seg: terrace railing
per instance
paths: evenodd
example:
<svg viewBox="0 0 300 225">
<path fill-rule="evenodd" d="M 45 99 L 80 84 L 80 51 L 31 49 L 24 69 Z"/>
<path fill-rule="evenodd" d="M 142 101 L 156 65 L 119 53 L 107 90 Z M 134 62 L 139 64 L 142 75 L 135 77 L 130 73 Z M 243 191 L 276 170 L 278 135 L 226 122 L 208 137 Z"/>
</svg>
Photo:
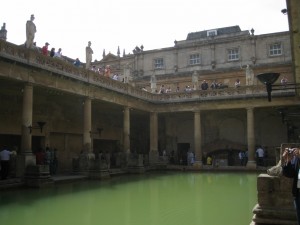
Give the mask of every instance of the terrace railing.
<svg viewBox="0 0 300 225">
<path fill-rule="evenodd" d="M 148 92 L 132 86 L 132 85 L 111 79 L 103 76 L 91 70 L 76 67 L 72 63 L 65 60 L 42 55 L 37 49 L 28 49 L 24 47 L 24 45 L 19 46 L 2 40 L 0 40 L 0 58 L 12 61 L 29 66 L 52 72 L 52 74 L 56 74 L 59 76 L 63 76 L 83 82 L 86 82 L 93 85 L 144 100 L 149 102 L 158 103 L 171 103 L 191 101 L 195 101 L 228 100 L 265 97 L 267 96 L 266 88 L 264 85 L 248 86 L 242 86 L 238 88 L 229 88 L 208 90 L 204 91 L 200 90 L 196 90 L 188 92 L 177 92 L 161 94 L 156 94 Z M 275 90 L 271 93 L 273 97 L 278 96 L 295 96 L 295 90 L 291 89 L 286 89 L 281 89 Z"/>
</svg>

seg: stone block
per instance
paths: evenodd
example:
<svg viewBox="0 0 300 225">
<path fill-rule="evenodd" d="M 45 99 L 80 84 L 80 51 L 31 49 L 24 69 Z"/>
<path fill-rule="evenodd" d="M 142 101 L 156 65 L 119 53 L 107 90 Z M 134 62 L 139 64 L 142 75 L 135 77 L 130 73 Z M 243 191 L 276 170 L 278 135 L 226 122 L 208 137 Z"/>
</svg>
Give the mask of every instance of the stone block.
<svg viewBox="0 0 300 225">
<path fill-rule="evenodd" d="M 293 203 L 292 188 L 292 179 L 287 178 L 282 176 L 279 177 L 275 176 L 271 176 L 267 174 L 260 174 L 257 179 L 258 204 L 254 207 L 253 212 L 254 214 L 253 221 L 256 224 L 271 224 L 292 225 L 297 224 L 296 219 L 296 214 Z"/>
</svg>

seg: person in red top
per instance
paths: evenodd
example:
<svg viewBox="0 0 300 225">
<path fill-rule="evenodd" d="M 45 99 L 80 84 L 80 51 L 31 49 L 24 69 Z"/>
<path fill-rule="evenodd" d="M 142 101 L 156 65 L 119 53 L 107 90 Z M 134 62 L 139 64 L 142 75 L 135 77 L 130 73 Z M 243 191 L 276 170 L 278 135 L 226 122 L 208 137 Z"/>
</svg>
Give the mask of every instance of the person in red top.
<svg viewBox="0 0 300 225">
<path fill-rule="evenodd" d="M 39 148 L 37 152 L 36 153 L 36 164 L 39 165 L 43 165 L 45 161 L 45 153 L 42 148 Z"/>
<path fill-rule="evenodd" d="M 47 41 L 44 46 L 42 48 L 42 54 L 46 56 L 48 55 L 48 46 L 50 45 Z"/>
</svg>

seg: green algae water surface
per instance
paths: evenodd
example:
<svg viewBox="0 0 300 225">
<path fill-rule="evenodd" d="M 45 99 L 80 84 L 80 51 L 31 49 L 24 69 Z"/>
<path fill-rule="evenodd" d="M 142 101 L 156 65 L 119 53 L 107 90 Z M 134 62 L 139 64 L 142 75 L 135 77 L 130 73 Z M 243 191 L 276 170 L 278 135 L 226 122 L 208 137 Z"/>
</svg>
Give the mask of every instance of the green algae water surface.
<svg viewBox="0 0 300 225">
<path fill-rule="evenodd" d="M 52 188 L 0 191 L 0 223 L 4 225 L 249 225 L 253 216 L 252 210 L 257 201 L 256 180 L 257 174 L 237 173 L 168 173 L 166 174 L 150 174 L 125 177 L 117 177 L 104 181 L 93 181 L 59 185 Z"/>
</svg>

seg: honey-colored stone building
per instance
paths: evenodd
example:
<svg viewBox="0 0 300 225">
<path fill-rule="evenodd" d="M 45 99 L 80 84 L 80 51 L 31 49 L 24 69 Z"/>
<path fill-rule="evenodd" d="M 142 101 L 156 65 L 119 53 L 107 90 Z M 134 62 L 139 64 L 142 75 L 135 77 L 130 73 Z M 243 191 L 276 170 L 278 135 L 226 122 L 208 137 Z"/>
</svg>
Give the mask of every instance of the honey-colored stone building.
<svg viewBox="0 0 300 225">
<path fill-rule="evenodd" d="M 44 56 L 33 50 L 0 40 L 0 96 L 1 100 L 0 113 L 0 146 L 8 145 L 10 149 L 16 149 L 20 155 L 24 155 L 24 166 L 35 162 L 34 156 L 26 157 L 41 147 L 56 148 L 59 161 L 59 172 L 73 171 L 74 158 L 79 157 L 81 152 L 109 153 L 116 156 L 115 166 L 122 166 L 119 154 L 136 153 L 143 154 L 145 164 L 156 164 L 159 160 L 158 156 L 165 150 L 169 156 L 173 151 L 176 164 L 184 162 L 189 149 L 195 153 L 196 160 L 195 167 L 202 168 L 204 155 L 212 154 L 224 166 L 238 165 L 237 151 L 248 150 L 249 156 L 247 167 L 255 169 L 255 145 L 262 145 L 268 152 L 267 165 L 273 165 L 275 161 L 275 150 L 282 142 L 299 141 L 299 120 L 286 116 L 299 110 L 299 99 L 296 89 L 285 88 L 280 85 L 281 78 L 285 76 L 289 83 L 296 83 L 292 57 L 290 31 L 255 36 L 255 30 L 243 31 L 237 26 L 232 26 L 187 34 L 187 39 L 175 41 L 173 46 L 155 50 L 144 51 L 143 46 L 136 47 L 132 54 L 117 55 L 107 54 L 101 61 L 92 63 L 97 68 L 103 68 L 100 72 L 74 67 L 70 62 Z M 257 80 L 256 75 L 263 73 L 280 73 L 279 79 L 275 83 L 278 87 L 272 91 L 272 101 L 268 101 L 265 85 Z M 213 80 L 223 84 L 222 88 L 203 90 L 199 90 L 203 80 L 207 80 L 209 87 Z M 173 91 L 159 95 L 162 84 Z M 110 66 L 110 77 L 105 77 L 105 67 Z M 242 83 L 238 89 L 234 85 L 237 78 Z M 111 79 L 114 74 L 119 74 L 118 80 Z M 40 129 L 38 122 L 44 122 L 43 129 Z M 183 91 L 187 85 L 191 90 Z M 250 81 L 246 81 L 246 76 L 250 77 Z M 179 92 L 175 91 L 179 86 Z"/>
</svg>

